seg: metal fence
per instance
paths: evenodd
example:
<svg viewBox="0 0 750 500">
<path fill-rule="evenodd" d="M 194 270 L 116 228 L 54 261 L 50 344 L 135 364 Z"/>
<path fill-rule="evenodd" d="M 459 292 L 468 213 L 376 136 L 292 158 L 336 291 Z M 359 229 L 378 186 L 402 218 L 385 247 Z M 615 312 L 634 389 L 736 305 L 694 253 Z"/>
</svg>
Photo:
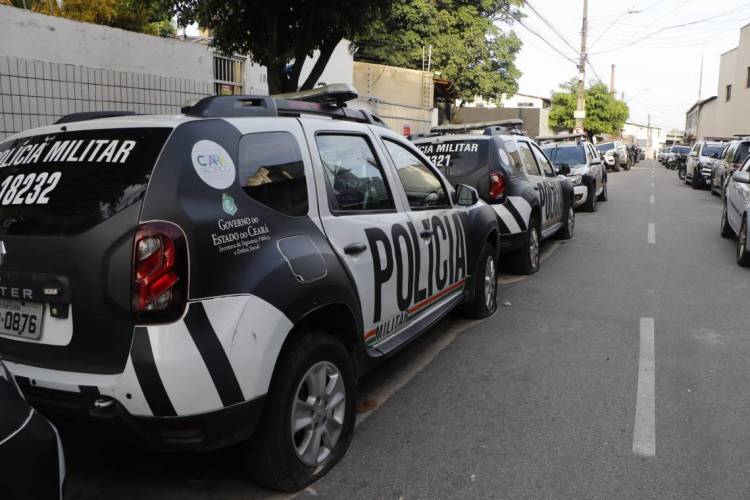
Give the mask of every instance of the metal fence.
<svg viewBox="0 0 750 500">
<path fill-rule="evenodd" d="M 75 112 L 98 111 L 131 111 L 144 114 L 168 114 L 177 113 L 186 101 L 214 94 L 213 82 L 180 78 L 163 77 L 158 75 L 112 70 L 18 58 L 0 55 L 0 140 L 20 131 L 53 123 L 62 116 Z"/>
<path fill-rule="evenodd" d="M 213 55 L 214 77 L 214 93 L 217 95 L 241 95 L 244 93 L 245 67 L 246 58 Z"/>
</svg>

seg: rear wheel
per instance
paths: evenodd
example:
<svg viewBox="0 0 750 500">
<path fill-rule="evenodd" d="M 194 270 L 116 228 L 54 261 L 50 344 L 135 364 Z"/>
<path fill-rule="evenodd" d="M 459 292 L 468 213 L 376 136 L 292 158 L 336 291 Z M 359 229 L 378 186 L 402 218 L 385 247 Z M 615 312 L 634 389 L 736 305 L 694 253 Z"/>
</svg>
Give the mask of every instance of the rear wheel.
<svg viewBox="0 0 750 500">
<path fill-rule="evenodd" d="M 284 350 L 276 366 L 266 400 L 261 425 L 244 452 L 248 472 L 256 482 L 266 487 L 286 492 L 295 492 L 323 476 L 344 456 L 352 440 L 355 417 L 355 395 L 356 381 L 350 356 L 341 342 L 324 332 L 310 331 L 296 334 Z"/>
<path fill-rule="evenodd" d="M 737 240 L 737 263 L 741 266 L 746 267 L 750 266 L 750 254 L 748 251 L 748 246 L 747 235 L 748 231 L 747 224 L 747 216 L 743 217 L 743 218 L 739 234 Z"/>
<path fill-rule="evenodd" d="M 463 305 L 461 312 L 465 315 L 469 317 L 478 319 L 487 317 L 493 314 L 497 307 L 496 295 L 497 289 L 497 280 L 495 255 L 496 253 L 495 248 L 486 243 L 477 264 L 477 268 L 473 280 L 473 299 Z"/>
<path fill-rule="evenodd" d="M 731 227 L 728 223 L 727 212 L 727 206 L 725 201 L 723 208 L 721 219 L 721 236 L 725 238 L 730 238 L 735 236 L 734 232 Z"/>
<path fill-rule="evenodd" d="M 538 272 L 540 265 L 540 243 L 539 224 L 536 218 L 533 216 L 530 220 L 526 238 L 526 244 L 519 250 L 510 256 L 510 266 L 512 271 L 518 274 L 530 275 Z"/>
</svg>

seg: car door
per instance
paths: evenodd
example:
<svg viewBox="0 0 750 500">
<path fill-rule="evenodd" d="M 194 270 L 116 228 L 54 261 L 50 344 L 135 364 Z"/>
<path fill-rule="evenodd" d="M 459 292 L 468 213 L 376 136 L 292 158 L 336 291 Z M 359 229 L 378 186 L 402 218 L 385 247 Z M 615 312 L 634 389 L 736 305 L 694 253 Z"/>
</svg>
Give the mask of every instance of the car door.
<svg viewBox="0 0 750 500">
<path fill-rule="evenodd" d="M 728 182 L 726 191 L 727 205 L 727 218 L 731 227 L 737 232 L 739 232 L 741 221 L 741 217 L 750 202 L 750 185 L 742 183 L 734 182 L 731 178 Z M 750 159 L 749 157 L 739 171 L 746 172 L 750 172 Z"/>
<path fill-rule="evenodd" d="M 543 217 L 547 222 L 546 227 L 542 232 L 543 237 L 547 237 L 549 234 L 554 232 L 561 226 L 563 218 L 563 198 L 562 181 L 557 177 L 551 164 L 540 148 L 535 143 L 529 143 L 533 154 L 538 164 L 542 171 L 543 178 L 542 185 L 542 192 L 544 196 L 544 203 L 542 209 Z"/>
<path fill-rule="evenodd" d="M 413 236 L 419 243 L 420 251 L 415 266 L 418 270 L 414 280 L 411 305 L 408 310 L 410 322 L 437 313 L 436 309 L 451 307 L 460 301 L 468 273 L 467 250 L 468 241 L 467 234 L 468 227 L 467 208 L 454 206 L 451 199 L 451 189 L 431 165 L 425 161 L 413 146 L 395 137 L 383 134 L 381 141 L 399 180 L 397 189 L 401 189 L 408 204 L 408 213 L 413 225 Z"/>
<path fill-rule="evenodd" d="M 591 172 L 595 179 L 596 183 L 596 191 L 595 195 L 598 195 L 603 189 L 603 167 L 601 161 L 598 157 L 595 150 L 590 144 L 586 144 L 587 157 Z"/>
<path fill-rule="evenodd" d="M 369 347 L 376 348 L 402 329 L 405 315 L 409 305 L 399 290 L 405 282 L 410 282 L 414 259 L 413 238 L 408 229 L 410 221 L 399 196 L 394 194 L 395 180 L 389 170 L 374 137 L 368 127 L 332 121 L 319 124 L 315 121 L 304 123 L 306 137 L 311 149 L 321 222 L 328 239 L 355 285 L 362 313 L 364 343 Z"/>
</svg>

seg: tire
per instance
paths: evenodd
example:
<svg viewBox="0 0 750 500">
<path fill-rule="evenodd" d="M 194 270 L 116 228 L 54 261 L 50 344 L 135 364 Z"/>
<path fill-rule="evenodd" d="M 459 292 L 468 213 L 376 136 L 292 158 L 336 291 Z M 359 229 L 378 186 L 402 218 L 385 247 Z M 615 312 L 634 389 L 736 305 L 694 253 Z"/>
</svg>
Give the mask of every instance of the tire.
<svg viewBox="0 0 750 500">
<path fill-rule="evenodd" d="M 678 178 L 686 183 L 687 183 L 686 178 L 686 169 L 680 168 L 678 171 Z"/>
<path fill-rule="evenodd" d="M 746 267 L 750 267 L 750 253 L 748 250 L 748 240 L 747 216 L 744 216 L 741 225 L 737 240 L 737 263 L 741 266 Z"/>
<path fill-rule="evenodd" d="M 529 275 L 534 274 L 539 271 L 540 265 L 540 232 L 538 219 L 532 216 L 529 223 L 529 227 L 526 234 L 527 234 L 526 242 L 521 249 L 513 253 L 510 257 L 510 267 L 512 271 L 517 274 Z"/>
<path fill-rule="evenodd" d="M 284 492 L 296 492 L 323 476 L 344 456 L 351 443 L 355 423 L 356 379 L 350 356 L 343 344 L 329 334 L 319 331 L 298 332 L 284 349 L 277 363 L 266 399 L 260 426 L 244 449 L 244 461 L 251 478 L 262 486 Z M 316 429 L 338 429 L 338 435 L 332 449 L 321 446 L 314 461 L 311 454 L 300 456 L 295 448 L 297 440 L 304 451 L 314 451 L 302 445 L 307 436 L 318 436 L 321 444 L 324 438 Z M 297 416 L 304 417 L 305 409 L 294 404 L 295 399 L 300 401 L 314 397 L 316 402 L 306 410 L 312 413 L 311 421 L 296 434 L 292 432 L 293 411 L 296 407 Z M 317 390 L 314 383 L 321 371 L 326 378 L 325 388 Z M 331 389 L 332 398 L 326 388 L 337 374 L 340 382 Z M 340 398 L 338 402 L 328 407 L 334 397 Z M 313 395 L 319 391 L 319 398 Z"/>
<path fill-rule="evenodd" d="M 473 298 L 470 302 L 466 302 L 461 308 L 461 313 L 468 317 L 478 319 L 485 318 L 493 314 L 497 308 L 497 272 L 496 251 L 494 247 L 489 244 L 485 244 L 477 264 L 477 268 L 474 274 L 473 287 Z"/>
<path fill-rule="evenodd" d="M 596 212 L 597 208 L 596 203 L 597 199 L 596 192 L 596 185 L 595 180 L 587 189 L 587 197 L 586 202 L 584 206 L 584 210 L 588 212 Z M 573 199 L 570 204 L 574 203 Z"/>
<path fill-rule="evenodd" d="M 621 171 L 620 170 L 620 166 L 617 164 L 615 164 L 612 169 L 612 171 L 617 172 Z"/>
<path fill-rule="evenodd" d="M 566 218 L 563 227 L 559 229 L 556 236 L 560 239 L 569 239 L 573 238 L 575 231 L 575 210 L 572 203 L 569 203 L 567 210 Z"/>
<path fill-rule="evenodd" d="M 700 184 L 699 186 L 697 179 L 697 176 L 694 171 L 693 177 L 692 175 L 691 180 L 691 185 L 692 189 L 696 190 L 700 188 Z"/>
<path fill-rule="evenodd" d="M 726 202 L 723 205 L 723 209 L 721 219 L 721 236 L 725 238 L 732 238 L 736 235 L 733 230 L 729 224 L 727 218 L 727 207 Z"/>
<path fill-rule="evenodd" d="M 603 183 L 603 189 L 601 194 L 597 196 L 597 201 L 604 202 L 608 200 L 607 184 L 608 184 L 606 177 L 605 176 Z"/>
</svg>

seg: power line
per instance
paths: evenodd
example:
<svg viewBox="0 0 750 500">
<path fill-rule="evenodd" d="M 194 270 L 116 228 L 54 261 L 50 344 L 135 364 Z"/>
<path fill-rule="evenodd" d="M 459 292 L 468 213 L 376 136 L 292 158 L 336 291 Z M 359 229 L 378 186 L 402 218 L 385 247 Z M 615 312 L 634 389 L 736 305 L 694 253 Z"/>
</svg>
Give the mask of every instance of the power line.
<svg viewBox="0 0 750 500">
<path fill-rule="evenodd" d="M 567 60 L 573 63 L 573 64 L 578 65 L 577 61 L 567 55 L 541 35 L 529 27 L 518 17 L 513 17 L 517 22 L 529 32 L 537 37 L 556 52 Z"/>
<path fill-rule="evenodd" d="M 561 33 L 543 16 L 527 1 L 529 0 L 524 0 L 524 2 L 544 23 L 569 47 L 575 52 L 573 53 L 578 53 L 578 49 Z"/>
</svg>

